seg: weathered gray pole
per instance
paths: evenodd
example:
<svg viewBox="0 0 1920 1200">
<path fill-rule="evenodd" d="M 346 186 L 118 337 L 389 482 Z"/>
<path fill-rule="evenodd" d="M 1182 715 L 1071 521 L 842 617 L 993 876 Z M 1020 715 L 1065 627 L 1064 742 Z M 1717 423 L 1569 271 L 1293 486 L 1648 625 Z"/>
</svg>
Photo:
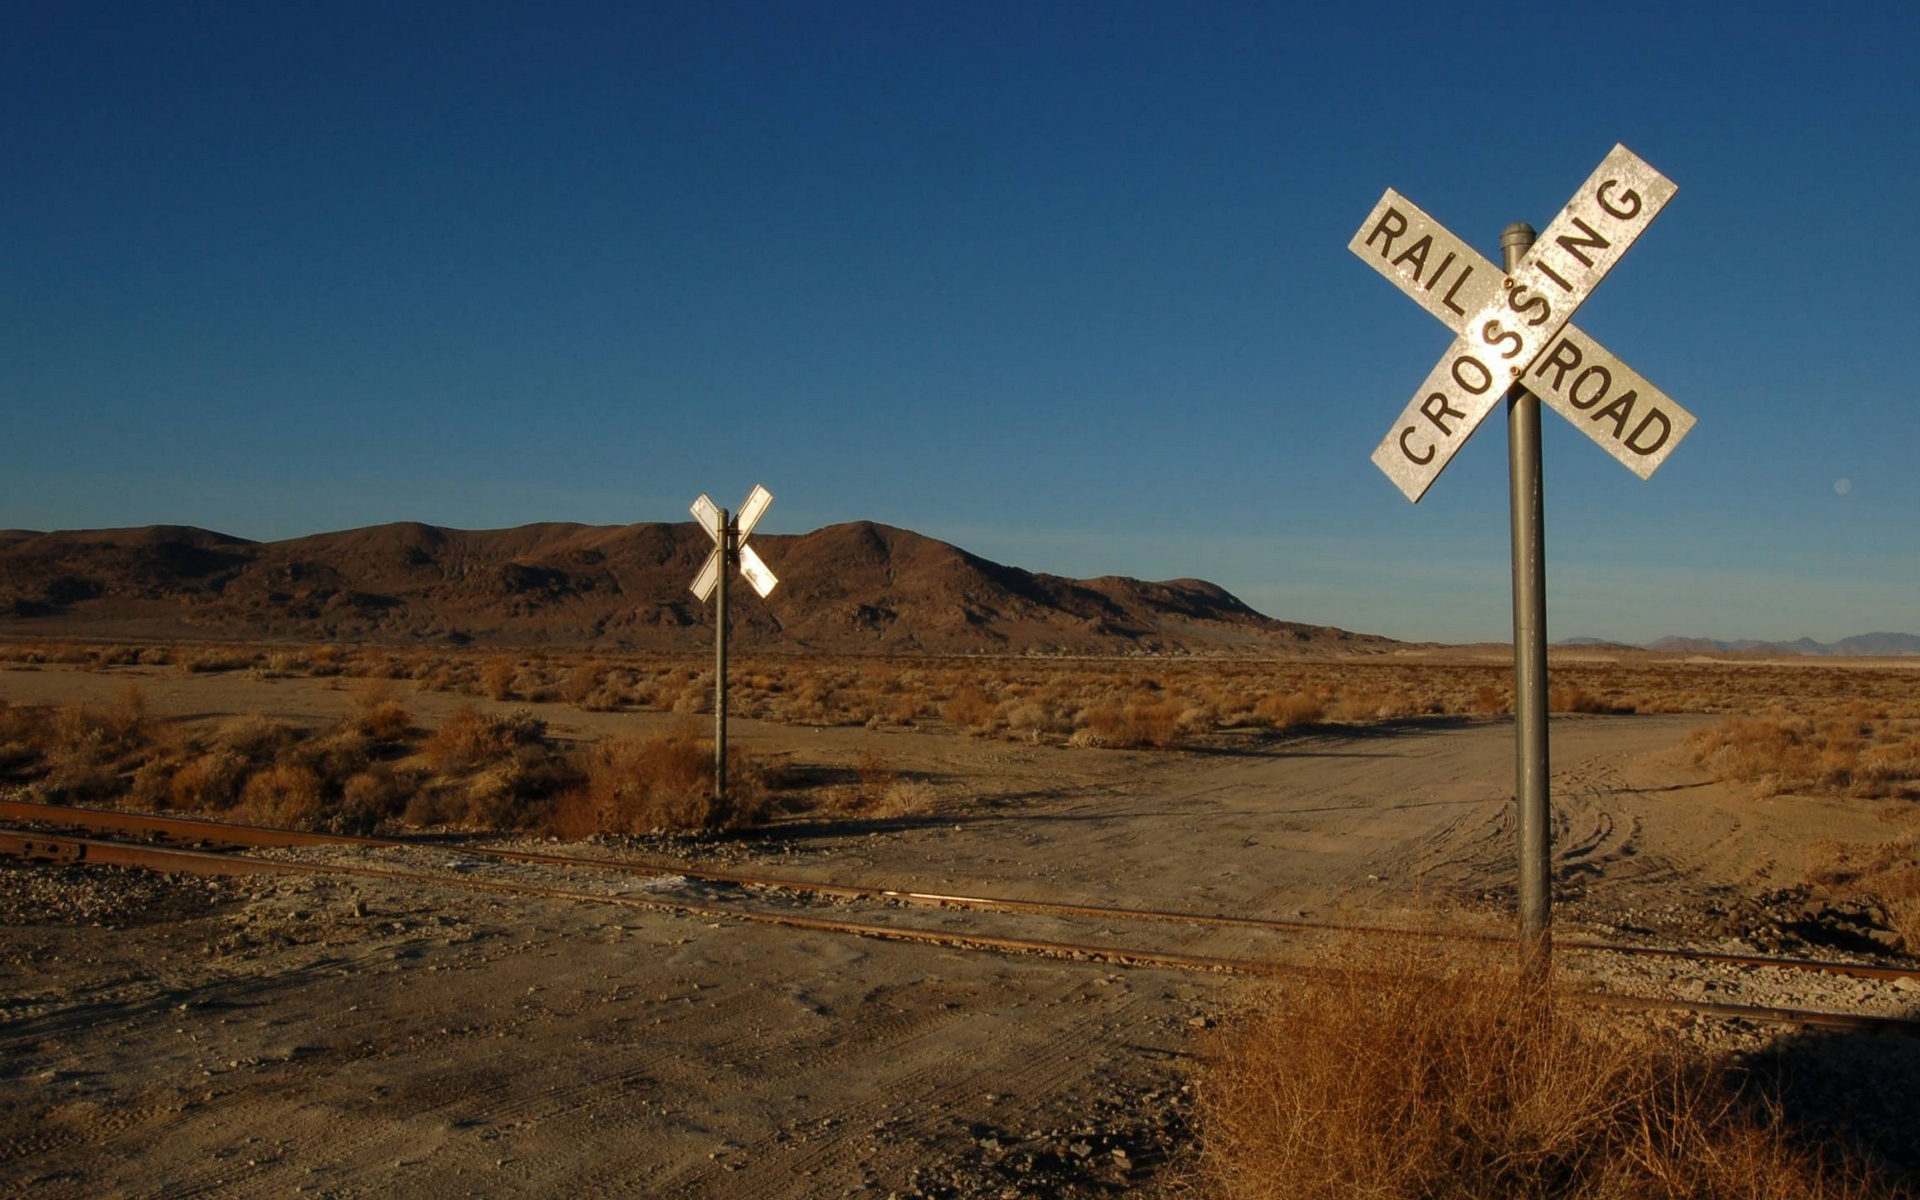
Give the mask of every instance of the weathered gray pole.
<svg viewBox="0 0 1920 1200">
<path fill-rule="evenodd" d="M 721 559 L 716 594 L 716 645 L 714 695 L 715 728 L 714 747 L 714 793 L 716 801 L 726 801 L 727 662 L 728 623 L 727 614 L 728 583 L 735 557 L 733 524 L 728 511 L 723 508 L 719 510 L 719 544 Z"/>
<path fill-rule="evenodd" d="M 1523 957 L 1530 970 L 1544 972 L 1551 962 L 1549 746 L 1544 522 L 1540 401 L 1518 383 L 1508 392 L 1516 741 L 1516 787 L 1520 928 Z M 1535 240 L 1536 231 L 1527 223 L 1513 223 L 1500 235 L 1505 269 L 1511 273 Z"/>
</svg>

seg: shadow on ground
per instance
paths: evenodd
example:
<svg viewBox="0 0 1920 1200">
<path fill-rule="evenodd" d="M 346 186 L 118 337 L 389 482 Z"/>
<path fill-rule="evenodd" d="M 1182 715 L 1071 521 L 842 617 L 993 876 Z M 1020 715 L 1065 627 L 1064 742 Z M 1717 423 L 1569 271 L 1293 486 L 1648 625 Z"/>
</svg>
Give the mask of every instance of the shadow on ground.
<svg viewBox="0 0 1920 1200">
<path fill-rule="evenodd" d="M 1838 1144 L 1863 1161 L 1873 1175 L 1874 1195 L 1911 1196 L 1920 1193 L 1920 1083 L 1920 1038 L 1895 1033 L 1808 1031 L 1785 1036 L 1744 1061 L 1751 1104 L 1778 1104 L 1782 1120 L 1794 1137 L 1809 1145 Z M 1920 1015 L 1919 1005 L 1908 1016 Z"/>
</svg>

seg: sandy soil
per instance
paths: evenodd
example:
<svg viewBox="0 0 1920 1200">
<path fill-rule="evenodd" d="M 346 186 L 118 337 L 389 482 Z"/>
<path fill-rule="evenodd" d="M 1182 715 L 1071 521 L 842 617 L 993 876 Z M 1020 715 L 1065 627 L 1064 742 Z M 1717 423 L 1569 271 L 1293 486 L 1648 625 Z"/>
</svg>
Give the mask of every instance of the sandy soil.
<svg viewBox="0 0 1920 1200">
<path fill-rule="evenodd" d="M 0 1188 L 39 1195 L 420 1195 L 950 1196 L 1155 1194 L 1177 1180 L 1186 1106 L 1182 1075 L 1200 1029 L 1250 985 L 1241 979 L 902 944 L 683 915 L 622 903 L 717 902 L 683 879 L 557 880 L 606 893 L 608 904 L 504 898 L 461 888 L 459 878 L 497 870 L 445 848 L 393 857 L 448 878 L 403 886 L 362 879 L 173 880 L 77 868 L 0 868 L 7 978 L 0 1016 Z M 699 853 L 791 876 L 928 890 L 1376 924 L 1420 919 L 1442 904 L 1460 921 L 1505 930 L 1511 891 L 1511 727 L 1477 718 L 1269 738 L 1230 737 L 1181 753 L 1059 749 L 935 733 L 735 724 L 736 741 L 802 769 L 843 765 L 869 750 L 937 790 L 934 812 L 904 819 L 784 823 Z M 1557 718 L 1554 724 L 1555 878 L 1562 930 L 1836 954 L 1860 949 L 1784 899 L 1812 839 L 1880 839 L 1887 828 L 1870 803 L 1787 797 L 1758 801 L 1705 779 L 1673 752 L 1696 717 Z M 17 703 L 109 698 L 134 677 L 162 716 L 251 712 L 321 722 L 347 711 L 349 693 L 324 680 L 41 669 L 0 671 L 0 699 Z M 1310 946 L 1269 934 L 1084 919 L 992 918 L 992 933 L 1235 955 L 1310 956 Z M 1726 970 L 1697 985 L 1717 999 L 1913 1013 L 1920 1004 L 1910 987 Z M 536 705 L 562 735 L 595 736 L 667 719 Z M 972 930 L 986 918 L 875 907 L 857 919 Z M 1641 964 L 1577 963 L 1568 966 L 1657 989 L 1673 979 Z M 471 700 L 402 694 L 424 721 Z"/>
</svg>

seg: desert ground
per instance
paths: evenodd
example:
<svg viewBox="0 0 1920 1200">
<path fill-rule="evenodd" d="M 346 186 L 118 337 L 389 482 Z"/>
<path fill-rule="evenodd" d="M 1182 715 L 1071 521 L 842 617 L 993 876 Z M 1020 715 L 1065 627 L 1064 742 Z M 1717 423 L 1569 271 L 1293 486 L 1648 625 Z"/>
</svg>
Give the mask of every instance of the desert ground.
<svg viewBox="0 0 1920 1200">
<path fill-rule="evenodd" d="M 331 873 L 210 880 L 99 867 L 0 864 L 6 982 L 0 993 L 0 1189 L 39 1196 L 317 1195 L 1028 1196 L 1175 1195 L 1195 1188 L 1193 1102 L 1220 1027 L 1263 981 L 1255 976 L 968 948 L 970 936 L 1068 942 L 1254 961 L 1314 963 L 1317 935 L 1062 915 L 989 914 L 705 885 L 670 872 L 641 876 L 491 861 L 466 852 L 481 841 L 613 857 L 645 852 L 750 873 L 888 889 L 1357 925 L 1509 932 L 1513 894 L 1512 727 L 1497 705 L 1373 704 L 1369 718 L 1199 722 L 1178 739 L 1073 737 L 1083 719 L 965 727 L 923 706 L 917 718 L 812 723 L 774 703 L 732 723 L 732 742 L 799 800 L 752 827 L 697 837 L 618 835 L 576 841 L 445 828 L 404 849 L 282 851 L 320 865 L 374 862 L 411 871 L 407 882 Z M 1698 751 L 1737 705 L 1686 704 L 1687 695 L 1734 696 L 1674 666 L 1636 664 L 1632 689 L 1668 671 L 1680 711 L 1565 711 L 1552 721 L 1556 935 L 1912 964 L 1889 901 L 1810 870 L 1810 857 L 1898 842 L 1914 820 L 1902 773 L 1881 769 L 1876 786 L 1758 785 Z M 1829 1036 L 1683 1014 L 1653 1017 L 1707 1046 L 1796 1059 L 1784 1113 L 1810 1136 L 1837 1135 L 1897 1180 L 1920 1167 L 1909 1114 L 1920 1109 L 1914 1042 Z M 0 665 L 0 698 L 10 710 L 116 704 L 137 683 L 145 721 L 185 727 L 249 716 L 317 730 L 349 718 L 369 697 L 338 674 L 18 660 Z M 1637 994 L 1920 1016 L 1915 983 L 1654 963 L 1565 951 L 1563 976 Z M 443 690 L 403 677 L 381 692 L 426 731 L 464 711 L 533 713 L 557 744 L 643 736 L 688 720 L 688 711 Z M 1793 711 L 1796 677 L 1834 705 L 1913 697 L 1920 676 L 1907 664 L 1741 666 L 1770 680 L 1748 708 Z M 897 942 L 746 919 L 781 912 L 954 933 L 954 945 Z M 542 883 L 600 898 L 558 899 L 475 890 L 482 880 Z M 1500 670 L 1488 660 L 1434 665 L 1472 695 Z M 856 803 L 861 778 L 879 770 L 911 803 Z M 1628 686 L 1597 678 L 1590 696 Z"/>
</svg>

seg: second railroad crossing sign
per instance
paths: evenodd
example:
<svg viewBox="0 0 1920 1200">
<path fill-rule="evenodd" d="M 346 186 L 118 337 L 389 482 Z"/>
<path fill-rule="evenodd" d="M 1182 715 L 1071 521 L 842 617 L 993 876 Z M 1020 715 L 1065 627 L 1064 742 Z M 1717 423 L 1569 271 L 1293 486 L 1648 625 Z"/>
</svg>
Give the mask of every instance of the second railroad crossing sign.
<svg viewBox="0 0 1920 1200">
<path fill-rule="evenodd" d="M 1676 193 L 1675 185 L 1624 146 L 1616 146 L 1509 274 L 1504 274 L 1423 211 L 1389 188 L 1350 243 L 1349 248 L 1452 329 L 1457 339 L 1427 376 L 1371 459 L 1415 503 L 1513 384 L 1523 384 L 1643 479 L 1651 475 L 1693 427 L 1696 418 L 1569 321 L 1573 313 Z"/>
<path fill-rule="evenodd" d="M 771 503 L 773 496 L 762 486 L 757 483 L 728 528 L 721 511 L 704 492 L 691 506 L 692 514 L 716 544 L 692 584 L 692 590 L 703 603 L 711 596 L 730 557 L 737 558 L 741 573 L 763 599 L 769 595 L 779 581 L 751 547 L 745 544 L 747 537 Z M 727 553 L 729 536 L 732 541 L 732 554 Z"/>
</svg>

